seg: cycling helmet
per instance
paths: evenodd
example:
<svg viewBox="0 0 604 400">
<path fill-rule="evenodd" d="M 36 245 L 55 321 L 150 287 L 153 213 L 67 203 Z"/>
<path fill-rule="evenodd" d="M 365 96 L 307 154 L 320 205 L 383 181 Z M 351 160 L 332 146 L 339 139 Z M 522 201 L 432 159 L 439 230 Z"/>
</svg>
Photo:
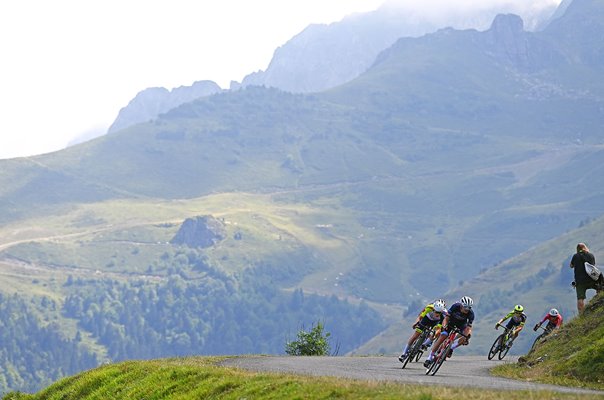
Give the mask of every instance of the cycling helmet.
<svg viewBox="0 0 604 400">
<path fill-rule="evenodd" d="M 441 313 L 445 310 L 446 306 L 443 300 L 438 300 L 433 303 L 433 305 L 434 311 L 437 312 Z"/>
<path fill-rule="evenodd" d="M 460 304 L 466 308 L 470 308 L 473 306 L 473 302 L 472 298 L 468 297 L 469 296 L 465 296 L 460 299 Z"/>
<path fill-rule="evenodd" d="M 446 301 L 443 299 L 439 299 L 441 298 L 434 300 L 433 304 L 434 304 L 438 302 L 442 302 L 442 303 L 446 308 Z"/>
<path fill-rule="evenodd" d="M 554 308 L 553 308 L 549 311 L 549 315 L 553 317 L 557 317 L 559 314 L 558 310 Z"/>
<path fill-rule="evenodd" d="M 519 313 L 523 312 L 524 309 L 522 305 L 519 304 L 514 307 L 514 312 Z"/>
</svg>

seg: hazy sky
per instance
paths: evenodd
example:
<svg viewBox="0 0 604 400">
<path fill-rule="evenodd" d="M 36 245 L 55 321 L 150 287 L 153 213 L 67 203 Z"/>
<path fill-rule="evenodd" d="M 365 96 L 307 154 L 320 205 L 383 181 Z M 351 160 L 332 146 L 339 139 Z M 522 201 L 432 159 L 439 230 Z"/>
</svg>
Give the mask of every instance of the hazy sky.
<svg viewBox="0 0 604 400">
<path fill-rule="evenodd" d="M 32 155 L 61 149 L 74 138 L 90 131 L 105 132 L 120 111 L 140 90 L 158 86 L 170 89 L 200 80 L 212 80 L 227 89 L 231 80 L 241 81 L 245 75 L 267 67 L 274 51 L 311 23 L 329 23 L 338 21 L 348 14 L 375 10 L 384 0 L 222 0 L 216 1 L 182 0 L 8 0 L 0 2 L 0 132 L 0 158 Z M 516 4 L 520 7 L 539 7 L 544 4 L 559 4 L 559 0 L 393 0 L 407 6 L 430 5 L 429 10 L 446 10 L 453 3 L 461 7 L 483 7 L 485 3 Z"/>
</svg>

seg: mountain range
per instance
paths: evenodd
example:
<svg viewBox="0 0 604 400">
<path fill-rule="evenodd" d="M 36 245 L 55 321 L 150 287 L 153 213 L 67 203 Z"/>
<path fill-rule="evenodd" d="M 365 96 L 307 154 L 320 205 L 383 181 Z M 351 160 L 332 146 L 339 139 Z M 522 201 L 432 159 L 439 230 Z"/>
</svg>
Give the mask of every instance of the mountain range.
<svg viewBox="0 0 604 400">
<path fill-rule="evenodd" d="M 418 37 L 445 27 L 486 30 L 497 14 L 523 11 L 523 17 L 529 21 L 528 31 L 540 30 L 563 12 L 571 0 L 566 0 L 556 9 L 554 5 L 539 5 L 526 9 L 513 4 L 486 4 L 475 11 L 453 7 L 446 12 L 435 13 L 425 10 L 431 8 L 442 9 L 446 4 L 435 2 L 424 4 L 423 11 L 400 4 L 385 3 L 379 8 L 371 12 L 353 14 L 331 24 L 312 24 L 276 50 L 266 70 L 250 73 L 240 82 L 232 81 L 230 89 L 234 90 L 251 85 L 273 87 L 293 93 L 304 93 L 324 91 L 354 79 L 370 67 L 379 53 L 390 46 L 400 37 Z M 212 81 L 204 81 L 170 90 L 163 88 L 149 88 L 142 91 L 126 106 L 121 111 L 109 130 L 110 132 L 154 118 L 171 108 L 199 97 L 215 93 L 220 89 Z"/>
<path fill-rule="evenodd" d="M 395 353 L 410 330 L 407 323 L 427 300 L 443 295 L 451 302 L 463 293 L 476 299 L 477 324 L 470 352 L 481 353 L 492 341 L 491 327 L 516 301 L 523 301 L 532 323 L 554 304 L 566 315 L 573 315 L 574 303 L 567 263 L 577 241 L 587 241 L 596 255 L 604 249 L 601 235 L 604 209 L 603 139 L 604 113 L 604 4 L 596 0 L 575 0 L 541 31 L 527 32 L 520 17 L 499 14 L 486 31 L 447 28 L 419 37 L 402 37 L 379 54 L 367 70 L 346 83 L 315 93 L 294 93 L 257 85 L 195 98 L 149 119 L 53 154 L 0 161 L 0 269 L 4 282 L 0 291 L 25 301 L 16 305 L 42 321 L 39 335 L 60 333 L 101 360 L 181 354 L 199 349 L 209 353 L 278 352 L 285 332 L 322 318 L 347 353 Z M 202 249 L 172 242 L 186 219 L 192 218 L 220 224 L 221 239 Z M 14 357 L 0 354 L 0 361 L 18 371 Z M 6 387 L 16 389 L 20 381 L 6 376 Z M 263 341 L 261 331 L 277 335 Z"/>
</svg>

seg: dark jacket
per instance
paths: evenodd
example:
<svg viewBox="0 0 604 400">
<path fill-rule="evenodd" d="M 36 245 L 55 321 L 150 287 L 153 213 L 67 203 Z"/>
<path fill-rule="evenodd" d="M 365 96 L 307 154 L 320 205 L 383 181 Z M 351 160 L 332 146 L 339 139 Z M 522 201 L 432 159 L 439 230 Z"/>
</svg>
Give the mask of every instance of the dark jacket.
<svg viewBox="0 0 604 400">
<path fill-rule="evenodd" d="M 574 278 L 576 283 L 589 283 L 594 281 L 590 277 L 585 270 L 585 262 L 589 262 L 590 264 L 595 265 L 595 259 L 594 255 L 589 252 L 582 251 L 575 254 L 573 256 L 570 263 L 571 267 L 574 269 Z"/>
</svg>

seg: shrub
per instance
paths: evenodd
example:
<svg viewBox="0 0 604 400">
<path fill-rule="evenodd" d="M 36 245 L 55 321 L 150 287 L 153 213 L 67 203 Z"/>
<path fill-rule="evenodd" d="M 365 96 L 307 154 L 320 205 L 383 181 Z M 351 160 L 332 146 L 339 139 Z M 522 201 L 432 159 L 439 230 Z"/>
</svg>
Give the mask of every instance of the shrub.
<svg viewBox="0 0 604 400">
<path fill-rule="evenodd" d="M 317 322 L 317 324 L 313 326 L 309 332 L 304 331 L 304 328 L 297 333 L 298 340 L 286 343 L 286 352 L 288 355 L 301 356 L 323 356 L 329 354 L 330 348 L 328 341 L 330 335 L 329 331 L 324 333 L 324 327 L 321 322 Z"/>
</svg>

